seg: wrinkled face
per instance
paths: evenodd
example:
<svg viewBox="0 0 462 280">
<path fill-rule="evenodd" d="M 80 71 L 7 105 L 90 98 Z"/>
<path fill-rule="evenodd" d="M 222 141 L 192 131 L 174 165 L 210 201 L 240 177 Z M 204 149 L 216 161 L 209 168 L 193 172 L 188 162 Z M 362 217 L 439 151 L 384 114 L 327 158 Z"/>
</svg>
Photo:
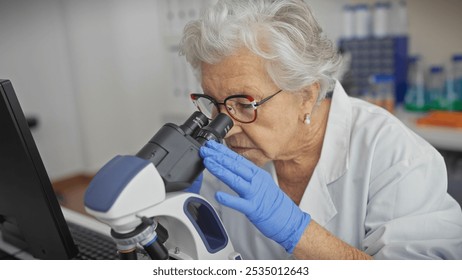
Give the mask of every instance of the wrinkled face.
<svg viewBox="0 0 462 280">
<path fill-rule="evenodd" d="M 303 120 L 309 106 L 301 94 L 282 91 L 257 109 L 257 118 L 254 122 L 246 124 L 234 120 L 234 126 L 227 135 L 226 140 L 227 146 L 260 166 L 271 160 L 287 160 L 295 156 L 299 150 L 300 144 L 303 139 L 300 132 L 304 129 Z M 226 58 L 217 64 L 212 65 L 204 63 L 201 65 L 202 73 L 202 86 L 205 94 L 209 95 L 219 102 L 223 102 L 225 98 L 231 95 L 244 94 L 252 96 L 257 102 L 277 92 L 279 88 L 272 82 L 265 69 L 263 60 L 245 49 L 242 49 L 234 55 Z M 220 107 L 221 113 L 227 113 L 224 108 Z"/>
</svg>

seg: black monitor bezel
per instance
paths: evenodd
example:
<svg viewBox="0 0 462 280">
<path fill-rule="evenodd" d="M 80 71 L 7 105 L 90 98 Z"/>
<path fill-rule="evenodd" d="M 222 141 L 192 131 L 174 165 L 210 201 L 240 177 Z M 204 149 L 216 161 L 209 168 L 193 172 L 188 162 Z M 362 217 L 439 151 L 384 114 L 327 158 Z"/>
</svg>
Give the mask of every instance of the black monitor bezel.
<svg viewBox="0 0 462 280">
<path fill-rule="evenodd" d="M 20 173 L 27 179 L 19 180 L 15 174 L 3 174 L 0 169 L 0 188 L 10 188 L 5 192 L 12 197 L 0 197 L 0 203 L 4 203 L 0 210 L 8 213 L 0 213 L 11 220 L 17 221 L 17 230 L 21 233 L 24 243 L 16 242 L 15 246 L 25 250 L 38 259 L 69 259 L 75 257 L 79 252 L 73 240 L 48 176 L 40 155 L 10 80 L 0 79 L 0 102 L 4 103 L 8 111 L 9 121 L 13 122 L 16 131 L 2 132 L 0 126 L 0 133 L 16 133 L 11 138 L 19 138 L 22 155 L 17 157 L 20 161 L 26 159 L 20 166 Z M 29 187 L 20 185 L 22 181 L 32 182 Z M 16 160 L 16 157 L 12 159 L 1 159 L 5 165 L 7 160 Z M 15 140 L 4 138 L 6 142 Z M 19 192 L 25 192 L 22 198 Z M 19 185 L 13 186 L 13 181 Z M 1 233 L 4 237 L 9 234 Z M 5 187 L 5 182 L 10 183 Z M 6 144 L 0 142 L 0 146 Z M 13 237 L 10 242 L 15 241 Z"/>
</svg>

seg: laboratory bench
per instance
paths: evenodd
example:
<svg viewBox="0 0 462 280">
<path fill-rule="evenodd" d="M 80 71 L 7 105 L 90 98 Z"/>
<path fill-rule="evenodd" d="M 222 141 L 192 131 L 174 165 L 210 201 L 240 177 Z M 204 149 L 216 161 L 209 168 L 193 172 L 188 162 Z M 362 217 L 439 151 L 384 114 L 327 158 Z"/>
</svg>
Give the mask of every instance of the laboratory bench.
<svg viewBox="0 0 462 280">
<path fill-rule="evenodd" d="M 396 117 L 397 117 L 412 130 L 438 149 L 457 152 L 462 152 L 462 128 L 455 128 L 439 126 L 432 126 L 428 125 L 424 126 L 416 124 L 418 119 L 426 115 L 428 113 L 414 112 L 409 112 L 398 106 L 394 112 Z"/>
</svg>

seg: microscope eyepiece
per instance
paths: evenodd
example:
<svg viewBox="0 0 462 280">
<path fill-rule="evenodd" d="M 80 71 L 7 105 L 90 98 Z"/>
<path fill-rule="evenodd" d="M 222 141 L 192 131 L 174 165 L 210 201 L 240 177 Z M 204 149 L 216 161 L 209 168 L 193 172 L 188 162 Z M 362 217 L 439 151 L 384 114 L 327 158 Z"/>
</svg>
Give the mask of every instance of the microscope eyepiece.
<svg viewBox="0 0 462 280">
<path fill-rule="evenodd" d="M 228 132 L 232 128 L 233 124 L 232 119 L 225 114 L 220 113 L 205 127 L 199 130 L 195 138 L 202 145 L 209 140 L 214 140 L 221 143 L 223 139 Z"/>
<path fill-rule="evenodd" d="M 189 135 L 193 135 L 194 132 L 198 129 L 202 128 L 208 124 L 209 122 L 208 118 L 202 113 L 199 111 L 195 111 L 180 127 L 184 132 L 185 134 Z"/>
</svg>

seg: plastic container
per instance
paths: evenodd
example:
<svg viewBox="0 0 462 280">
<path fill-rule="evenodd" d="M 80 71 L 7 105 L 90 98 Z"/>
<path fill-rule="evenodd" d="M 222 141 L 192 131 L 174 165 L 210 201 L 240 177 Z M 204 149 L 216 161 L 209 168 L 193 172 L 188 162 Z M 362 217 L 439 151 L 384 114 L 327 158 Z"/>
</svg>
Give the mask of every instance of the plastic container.
<svg viewBox="0 0 462 280">
<path fill-rule="evenodd" d="M 394 78 L 392 75 L 382 74 L 378 74 L 371 76 L 370 80 L 371 84 L 371 88 L 375 100 L 375 104 L 384 108 L 390 112 L 394 112 L 395 102 Z"/>
<path fill-rule="evenodd" d="M 443 66 L 432 66 L 429 71 L 428 80 L 426 88 L 427 93 L 429 102 L 429 110 L 447 110 L 447 101 L 445 91 L 445 87 L 446 79 Z"/>
<path fill-rule="evenodd" d="M 391 6 L 389 2 L 376 2 L 374 6 L 373 23 L 373 29 L 372 33 L 374 37 L 378 38 L 382 38 L 386 37 L 390 35 L 389 28 L 389 18 L 390 10 Z"/>
<path fill-rule="evenodd" d="M 409 59 L 407 81 L 407 90 L 405 95 L 404 104 L 406 110 L 411 111 L 427 111 L 428 109 L 429 100 L 426 98 L 424 77 L 425 77 L 423 62 L 420 56 L 411 56 Z"/>
<path fill-rule="evenodd" d="M 355 32 L 355 38 L 360 39 L 364 39 L 370 37 L 371 33 L 371 20 L 370 9 L 368 5 L 366 4 L 359 4 L 354 7 L 355 22 L 354 20 Z"/>
<path fill-rule="evenodd" d="M 404 0 L 396 0 L 391 2 L 389 27 L 391 35 L 399 37 L 408 35 L 408 19 L 407 2 Z"/>
<path fill-rule="evenodd" d="M 342 12 L 343 16 L 343 33 L 342 37 L 345 39 L 353 39 L 355 36 L 355 7 L 351 5 L 345 5 Z"/>
</svg>

